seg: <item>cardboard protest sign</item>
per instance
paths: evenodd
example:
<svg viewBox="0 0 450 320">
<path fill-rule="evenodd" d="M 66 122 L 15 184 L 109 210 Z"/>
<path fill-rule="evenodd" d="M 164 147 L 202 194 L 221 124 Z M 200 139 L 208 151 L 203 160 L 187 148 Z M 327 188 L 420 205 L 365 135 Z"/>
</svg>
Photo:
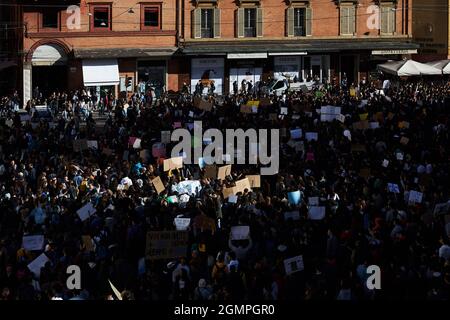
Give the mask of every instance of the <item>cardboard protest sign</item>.
<svg viewBox="0 0 450 320">
<path fill-rule="evenodd" d="M 232 166 L 230 165 L 226 165 L 218 168 L 217 177 L 217 178 L 221 180 L 225 180 L 226 176 L 230 175 L 231 174 L 231 170 Z"/>
<path fill-rule="evenodd" d="M 91 202 L 89 202 L 81 208 L 77 210 L 77 214 L 82 222 L 83 221 L 84 221 L 96 213 L 96 209 L 94 207 Z"/>
<path fill-rule="evenodd" d="M 82 235 L 82 242 L 86 251 L 91 252 L 91 251 L 95 251 L 93 240 L 92 240 L 91 236 L 87 235 Z"/>
<path fill-rule="evenodd" d="M 288 193 L 288 199 L 290 204 L 297 205 L 300 203 L 301 199 L 301 194 L 299 190 L 296 191 Z"/>
<path fill-rule="evenodd" d="M 102 153 L 108 156 L 112 155 L 113 154 L 113 150 L 109 148 L 103 148 L 102 151 Z"/>
<path fill-rule="evenodd" d="M 366 179 L 370 177 L 371 172 L 370 168 L 361 168 L 359 172 L 359 176 Z"/>
<path fill-rule="evenodd" d="M 241 113 L 245 113 L 248 114 L 253 113 L 252 108 L 252 106 L 248 105 L 241 105 L 240 110 Z"/>
<path fill-rule="evenodd" d="M 80 152 L 88 149 L 88 144 L 87 139 L 78 139 L 73 141 L 73 150 L 76 152 Z"/>
<path fill-rule="evenodd" d="M 162 259 L 169 259 L 173 258 L 186 256 L 186 252 L 188 241 L 188 232 L 184 231 L 151 231 L 147 232 L 146 247 L 146 255 L 147 259 L 151 260 Z"/>
<path fill-rule="evenodd" d="M 284 262 L 285 273 L 288 275 L 290 275 L 296 272 L 303 271 L 304 269 L 304 265 L 303 258 L 300 254 L 300 256 L 296 256 L 288 259 L 285 259 Z"/>
<path fill-rule="evenodd" d="M 313 220 L 322 220 L 325 216 L 326 209 L 325 206 L 310 206 L 308 209 L 308 219 Z"/>
<path fill-rule="evenodd" d="M 183 231 L 187 230 L 190 224 L 191 219 L 189 218 L 178 218 L 178 217 L 174 219 L 174 223 L 178 231 Z"/>
<path fill-rule="evenodd" d="M 250 231 L 250 227 L 248 226 L 235 226 L 231 227 L 231 240 L 243 240 L 248 239 Z"/>
<path fill-rule="evenodd" d="M 270 106 L 271 104 L 270 98 L 266 97 L 264 97 L 260 99 L 260 104 L 259 104 L 261 107 Z"/>
<path fill-rule="evenodd" d="M 246 192 L 244 191 L 246 190 L 251 191 L 251 187 L 250 182 L 248 178 L 244 178 L 244 179 L 239 180 L 235 182 L 235 188 L 236 194 L 241 192 L 242 193 Z"/>
<path fill-rule="evenodd" d="M 400 193 L 399 187 L 398 184 L 392 183 L 388 183 L 388 188 L 389 192 L 396 193 Z"/>
<path fill-rule="evenodd" d="M 98 144 L 97 140 L 87 140 L 87 145 L 88 149 L 98 150 L 96 149 L 98 149 Z"/>
<path fill-rule="evenodd" d="M 42 235 L 29 235 L 27 236 L 23 236 L 22 239 L 22 246 L 25 250 L 32 251 L 39 251 L 43 249 L 44 245 L 44 236 Z"/>
<path fill-rule="evenodd" d="M 204 175 L 203 173 L 204 178 L 212 179 L 216 179 L 217 175 L 217 166 L 215 165 L 206 165 L 205 168 Z"/>
<path fill-rule="evenodd" d="M 306 132 L 305 137 L 307 141 L 311 141 L 314 140 L 318 141 L 318 133 L 316 132 Z"/>
<path fill-rule="evenodd" d="M 213 105 L 214 104 L 208 101 L 203 100 L 205 99 L 200 99 L 200 100 L 197 106 L 196 106 L 197 108 L 208 112 L 212 110 Z"/>
<path fill-rule="evenodd" d="M 224 199 L 226 199 L 233 195 L 234 195 L 238 192 L 236 192 L 236 187 L 232 187 L 228 188 L 223 188 L 222 192 Z"/>
<path fill-rule="evenodd" d="M 175 158 L 171 158 L 164 160 L 163 165 L 163 171 L 167 171 L 182 168 L 183 166 L 183 157 L 173 157 Z"/>
<path fill-rule="evenodd" d="M 302 136 L 302 129 L 292 129 L 294 130 L 290 130 L 290 133 L 291 139 L 296 140 L 296 139 L 300 139 Z"/>
<path fill-rule="evenodd" d="M 167 144 L 171 142 L 171 132 L 169 131 L 161 131 L 161 142 L 165 144 Z"/>
<path fill-rule="evenodd" d="M 208 230 L 212 232 L 213 234 L 216 230 L 216 225 L 215 220 L 203 214 L 199 214 L 194 218 L 193 225 L 196 228 L 202 230 L 200 231 Z"/>
<path fill-rule="evenodd" d="M 401 129 L 408 129 L 410 125 L 409 122 L 406 121 L 402 121 L 398 123 L 398 127 Z"/>
<path fill-rule="evenodd" d="M 319 197 L 309 197 L 308 200 L 308 205 L 311 206 L 319 206 Z"/>
<path fill-rule="evenodd" d="M 158 194 L 159 194 L 165 190 L 165 189 L 164 185 L 160 177 L 159 176 L 151 180 L 151 182 Z"/>
<path fill-rule="evenodd" d="M 409 138 L 405 137 L 403 137 L 400 139 L 400 143 L 404 145 L 407 145 L 409 141 Z"/>
<path fill-rule="evenodd" d="M 352 144 L 351 149 L 352 152 L 365 152 L 366 150 L 366 149 L 365 145 L 361 144 Z"/>
<path fill-rule="evenodd" d="M 44 254 L 46 253 L 43 253 L 40 255 L 30 263 L 27 266 L 29 270 L 33 273 L 36 278 L 40 278 L 41 268 L 45 266 L 46 263 L 50 261 L 48 257 Z"/>
<path fill-rule="evenodd" d="M 261 176 L 259 175 L 248 175 L 247 174 L 246 179 L 247 177 L 250 183 L 250 187 L 253 188 L 260 188 L 261 184 Z"/>
<path fill-rule="evenodd" d="M 414 190 L 410 190 L 409 193 L 408 202 L 411 203 L 422 203 L 423 193 Z"/>
<path fill-rule="evenodd" d="M 361 121 L 355 122 L 353 124 L 353 128 L 356 130 L 362 130 L 369 129 L 369 123 L 366 119 L 365 121 Z"/>
<path fill-rule="evenodd" d="M 299 211 L 290 211 L 288 212 L 284 212 L 284 219 L 287 220 L 291 219 L 295 221 L 300 219 L 300 215 Z"/>
</svg>

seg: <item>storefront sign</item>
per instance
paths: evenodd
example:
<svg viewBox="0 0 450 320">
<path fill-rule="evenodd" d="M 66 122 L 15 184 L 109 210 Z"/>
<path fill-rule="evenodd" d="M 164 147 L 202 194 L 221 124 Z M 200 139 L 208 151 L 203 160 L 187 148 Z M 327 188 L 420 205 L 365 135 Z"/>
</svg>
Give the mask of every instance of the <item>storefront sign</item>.
<svg viewBox="0 0 450 320">
<path fill-rule="evenodd" d="M 372 55 L 390 55 L 407 54 L 418 54 L 417 49 L 411 49 L 413 50 L 406 49 L 408 50 L 374 50 L 372 51 Z"/>
</svg>

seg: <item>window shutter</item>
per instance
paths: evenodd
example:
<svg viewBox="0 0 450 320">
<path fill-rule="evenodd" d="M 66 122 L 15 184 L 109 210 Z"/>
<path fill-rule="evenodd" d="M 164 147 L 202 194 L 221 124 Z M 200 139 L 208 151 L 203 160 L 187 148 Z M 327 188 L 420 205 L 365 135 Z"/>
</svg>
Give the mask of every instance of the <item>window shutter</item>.
<svg viewBox="0 0 450 320">
<path fill-rule="evenodd" d="M 308 8 L 305 9 L 305 16 L 306 24 L 305 22 L 306 30 L 306 36 L 311 36 L 312 34 L 312 9 L 308 7 Z"/>
<path fill-rule="evenodd" d="M 197 8 L 192 11 L 191 23 L 192 27 L 192 37 L 195 38 L 201 38 L 201 9 L 199 8 Z"/>
<path fill-rule="evenodd" d="M 392 6 L 388 8 L 389 12 L 389 20 L 388 22 L 389 26 L 388 31 L 391 35 L 392 34 L 396 32 L 396 11 L 394 11 L 394 5 L 392 5 Z"/>
<path fill-rule="evenodd" d="M 258 37 L 262 37 L 263 35 L 263 13 L 262 8 L 256 8 L 256 36 Z"/>
<path fill-rule="evenodd" d="M 286 9 L 286 34 L 289 38 L 290 37 L 294 36 L 294 8 L 292 7 Z"/>
<path fill-rule="evenodd" d="M 349 16 L 349 34 L 354 35 L 356 32 L 356 7 L 353 5 L 348 8 Z"/>
<path fill-rule="evenodd" d="M 237 18 L 236 30 L 237 36 L 238 38 L 244 37 L 244 8 L 238 8 L 236 12 Z"/>
<path fill-rule="evenodd" d="M 348 34 L 348 12 L 347 7 L 343 6 L 341 6 L 340 9 L 340 33 L 341 35 L 345 35 Z"/>
<path fill-rule="evenodd" d="M 221 22 L 220 9 L 218 8 L 214 8 L 214 38 L 220 38 L 221 34 Z"/>
</svg>

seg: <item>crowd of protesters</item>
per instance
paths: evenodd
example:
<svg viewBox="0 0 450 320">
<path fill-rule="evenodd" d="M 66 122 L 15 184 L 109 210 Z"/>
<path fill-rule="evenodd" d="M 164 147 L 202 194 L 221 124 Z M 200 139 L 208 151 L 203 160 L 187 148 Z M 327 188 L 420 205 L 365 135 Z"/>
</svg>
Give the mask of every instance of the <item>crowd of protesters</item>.
<svg viewBox="0 0 450 320">
<path fill-rule="evenodd" d="M 197 108 L 187 86 L 179 93 L 166 93 L 156 100 L 151 92 L 117 99 L 111 94 L 99 97 L 84 90 L 68 93 L 55 93 L 45 98 L 36 90 L 24 113 L 18 113 L 18 94 L 1 99 L 0 146 L 0 300 L 116 299 L 108 280 L 120 291 L 123 299 L 154 300 L 327 300 L 411 299 L 450 300 L 450 191 L 449 82 L 440 80 L 374 83 L 364 81 L 355 85 L 335 81 L 306 90 L 265 97 L 252 89 L 241 93 L 237 85 L 234 93 L 227 96 L 208 95 L 204 97 L 214 104 L 211 112 Z M 207 178 L 197 164 L 186 164 L 180 169 L 164 172 L 161 157 L 141 157 L 141 151 L 161 141 L 161 131 L 170 131 L 177 121 L 184 127 L 195 120 L 202 121 L 203 128 L 234 129 L 260 128 L 281 130 L 279 174 L 261 177 L 261 187 L 239 193 L 236 204 L 223 198 L 222 190 L 248 174 L 259 174 L 259 165 L 232 165 L 232 173 L 223 180 Z M 150 231 L 175 230 L 175 217 L 191 218 L 185 255 L 164 259 L 146 259 L 146 234 Z M 185 179 L 201 181 L 201 190 L 184 200 L 172 187 Z M 81 290 L 71 290 L 66 286 L 67 268 L 70 264 L 81 267 Z M 308 219 L 309 197 L 319 197 L 320 205 L 327 208 L 322 220 Z M 320 106 L 339 106 L 345 119 L 324 122 L 319 112 Z M 381 289 L 370 290 L 365 283 L 370 274 L 365 271 L 372 265 L 380 266 Z M 23 236 L 43 234 L 45 241 L 42 250 L 23 249 Z M 289 275 L 286 271 L 283 260 L 299 255 L 303 257 L 304 269 Z M 240 113 L 241 104 L 268 97 L 271 102 L 252 113 Z M 317 132 L 318 140 L 291 140 L 290 129 Z M 230 239 L 230 228 L 239 225 L 251 227 L 247 240 Z M 49 258 L 38 275 L 26 267 L 43 252 Z M 82 222 L 76 211 L 90 201 L 96 213 Z M 84 139 L 98 141 L 96 148 L 74 150 L 74 141 Z M 35 105 L 47 105 L 52 121 L 37 118 Z M 289 204 L 287 193 L 298 190 L 302 193 L 300 205 Z M 215 221 L 213 228 L 199 228 L 196 224 L 200 215 Z M 166 189 L 158 194 L 151 182 L 158 175 Z M 363 119 L 379 124 L 369 128 L 356 128 L 355 124 Z M 411 190 L 423 194 L 421 201 L 408 201 Z M 93 116 L 95 112 L 104 113 L 106 120 L 101 126 Z M 130 136 L 142 139 L 139 149 L 129 144 Z M 298 212 L 299 219 L 285 219 L 284 212 Z M 388 189 L 388 183 L 398 184 L 398 193 Z M 168 158 L 173 144 L 168 142 L 166 152 Z M 92 242 L 88 246 L 82 236 L 89 236 Z M 288 114 L 280 114 L 281 108 L 288 108 Z M 169 201 L 175 195 L 180 201 Z"/>
</svg>

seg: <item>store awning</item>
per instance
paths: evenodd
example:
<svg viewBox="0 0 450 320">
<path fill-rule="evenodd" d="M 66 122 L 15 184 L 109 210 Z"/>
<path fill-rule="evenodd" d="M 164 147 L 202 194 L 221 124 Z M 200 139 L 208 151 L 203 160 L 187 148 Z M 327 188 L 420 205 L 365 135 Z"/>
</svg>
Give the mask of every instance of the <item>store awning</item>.
<svg viewBox="0 0 450 320">
<path fill-rule="evenodd" d="M 85 86 L 104 86 L 119 85 L 119 71 L 117 59 L 87 59 L 82 61 L 83 77 L 83 81 Z"/>
<path fill-rule="evenodd" d="M 177 48 L 175 47 L 163 47 L 159 48 L 107 48 L 85 49 L 74 49 L 74 57 L 80 59 L 119 58 L 135 58 L 158 57 L 168 57 L 172 55 L 176 52 Z"/>
<path fill-rule="evenodd" d="M 378 65 L 378 69 L 386 73 L 391 74 L 398 76 L 409 76 L 432 75 L 441 75 L 441 70 L 431 66 L 412 60 L 404 60 L 402 61 L 394 61 L 383 64 Z"/>
<path fill-rule="evenodd" d="M 450 74 L 450 60 L 441 60 L 439 61 L 435 61 L 426 63 L 426 64 L 439 69 L 441 70 L 443 74 Z"/>
<path fill-rule="evenodd" d="M 401 50 L 414 50 L 419 48 L 419 45 L 406 38 L 372 39 L 306 39 L 284 40 L 257 40 L 249 39 L 245 41 L 187 41 L 183 44 L 182 53 L 188 55 L 215 55 L 253 53 L 265 53 L 269 55 L 295 55 L 324 53 L 365 51 L 380 50 L 380 52 L 391 50 L 398 50 L 398 52 L 410 52 Z"/>
</svg>

